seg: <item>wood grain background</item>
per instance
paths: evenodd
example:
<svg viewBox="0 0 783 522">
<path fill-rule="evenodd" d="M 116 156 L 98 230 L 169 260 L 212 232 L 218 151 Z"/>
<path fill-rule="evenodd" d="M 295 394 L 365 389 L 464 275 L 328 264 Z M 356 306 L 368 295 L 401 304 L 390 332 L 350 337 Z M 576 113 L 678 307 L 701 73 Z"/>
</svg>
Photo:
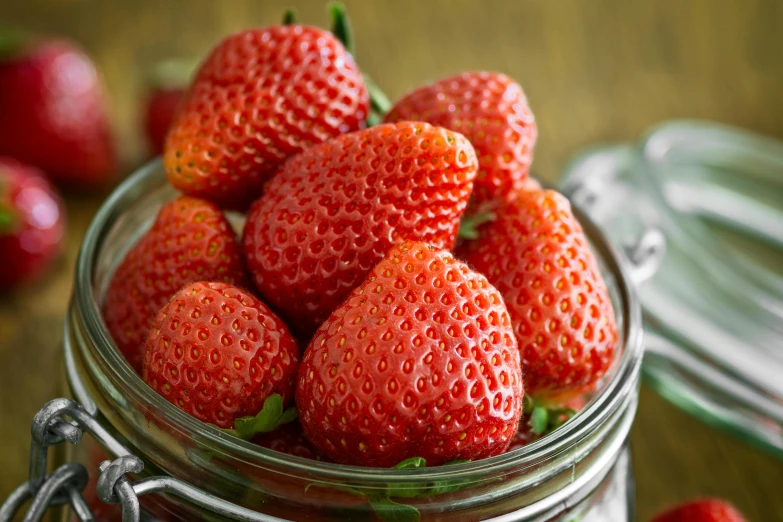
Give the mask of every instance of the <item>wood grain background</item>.
<svg viewBox="0 0 783 522">
<path fill-rule="evenodd" d="M 783 138 L 783 3 L 779 0 L 699 0 L 615 1 L 607 0 L 473 1 L 348 1 L 356 32 L 358 64 L 381 84 L 393 99 L 422 83 L 466 69 L 501 70 L 520 80 L 528 95 L 541 129 L 534 168 L 542 179 L 555 180 L 567 160 L 584 146 L 635 138 L 652 124 L 670 118 L 706 118 L 745 127 Z M 261 0 L 203 1 L 1 0 L 0 24 L 76 38 L 95 58 L 108 86 L 112 113 L 128 170 L 144 159 L 144 148 L 139 131 L 139 101 L 144 91 L 144 72 L 154 60 L 174 56 L 200 56 L 224 34 L 247 26 L 277 23 L 283 7 L 294 6 L 303 22 L 323 25 L 328 21 L 321 1 L 275 1 Z M 632 438 L 637 483 L 639 521 L 645 521 L 659 507 L 693 496 L 718 495 L 734 501 L 753 522 L 783 521 L 783 462 L 758 452 L 680 412 L 645 388 Z M 26 476 L 30 419 L 39 406 L 56 392 L 62 319 L 68 302 L 74 261 L 81 237 L 104 194 L 68 194 L 69 225 L 68 250 L 54 271 L 42 282 L 0 299 L 0 499 Z"/>
</svg>

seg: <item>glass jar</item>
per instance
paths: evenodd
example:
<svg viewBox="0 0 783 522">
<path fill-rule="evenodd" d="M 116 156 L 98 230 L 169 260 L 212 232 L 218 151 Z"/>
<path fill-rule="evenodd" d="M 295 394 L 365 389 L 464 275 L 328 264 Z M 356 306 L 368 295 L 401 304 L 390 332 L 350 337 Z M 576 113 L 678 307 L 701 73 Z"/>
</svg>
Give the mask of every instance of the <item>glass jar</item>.
<svg viewBox="0 0 783 522">
<path fill-rule="evenodd" d="M 656 274 L 638 289 L 645 321 L 645 378 L 661 395 L 707 422 L 729 432 L 783 459 L 783 258 L 783 142 L 712 122 L 685 120 L 664 123 L 649 131 L 638 143 L 592 149 L 576 158 L 567 169 L 561 181 L 562 192 L 593 218 L 615 245 L 653 226 L 666 236 L 666 245 Z"/>
<path fill-rule="evenodd" d="M 115 190 L 97 214 L 86 234 L 78 260 L 73 297 L 66 322 L 64 343 L 67 378 L 71 394 L 129 452 L 143 459 L 143 471 L 135 470 L 133 487 L 150 519 L 166 520 L 417 520 L 464 520 L 620 522 L 634 520 L 632 472 L 626 443 L 637 405 L 642 348 L 641 314 L 631 278 L 645 274 L 651 259 L 632 249 L 630 255 L 615 249 L 595 226 L 575 208 L 594 249 L 612 297 L 618 321 L 619 343 L 614 365 L 584 409 L 560 429 L 525 447 L 479 461 L 424 469 L 380 469 L 345 466 L 300 458 L 268 450 L 231 436 L 184 413 L 151 390 L 120 356 L 107 331 L 99 311 L 111 274 L 127 250 L 150 225 L 161 205 L 176 195 L 166 181 L 160 161 L 144 167 Z M 102 448 L 93 441 L 85 440 L 73 447 L 69 458 L 84 463 L 93 475 L 104 454 L 121 453 L 116 445 Z M 241 227 L 241 216 L 229 216 L 237 227 Z M 152 476 L 169 477 L 154 482 Z"/>
</svg>

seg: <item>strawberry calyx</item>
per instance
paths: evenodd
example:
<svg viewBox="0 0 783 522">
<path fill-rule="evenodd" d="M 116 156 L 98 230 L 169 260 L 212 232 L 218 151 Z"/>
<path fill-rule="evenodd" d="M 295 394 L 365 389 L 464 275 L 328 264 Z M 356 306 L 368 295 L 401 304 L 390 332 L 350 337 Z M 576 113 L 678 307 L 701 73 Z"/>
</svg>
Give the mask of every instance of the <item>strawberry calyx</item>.
<svg viewBox="0 0 783 522">
<path fill-rule="evenodd" d="M 0 235 L 5 235 L 14 231 L 19 220 L 19 217 L 12 204 L 8 200 L 7 202 L 8 195 L 4 193 L 3 187 L 4 183 L 0 175 Z"/>
<path fill-rule="evenodd" d="M 26 48 L 30 40 L 30 36 L 26 33 L 17 29 L 4 28 L 0 28 L 0 60 L 10 58 L 16 55 Z"/>
<path fill-rule="evenodd" d="M 8 234 L 14 231 L 18 222 L 18 216 L 9 206 L 1 202 L 0 203 L 0 235 Z"/>
<path fill-rule="evenodd" d="M 296 17 L 294 9 L 288 8 L 290 9 L 286 9 L 283 16 L 282 25 L 292 25 L 296 23 Z"/>
<path fill-rule="evenodd" d="M 197 60 L 178 58 L 170 58 L 156 63 L 151 69 L 148 76 L 148 81 L 150 85 L 162 90 L 184 89 L 188 85 L 198 64 Z"/>
<path fill-rule="evenodd" d="M 493 221 L 497 218 L 497 214 L 491 211 L 486 211 L 482 212 L 478 212 L 462 218 L 457 236 L 459 239 L 474 240 L 479 238 L 479 228 L 484 224 L 488 222 Z"/>
<path fill-rule="evenodd" d="M 282 425 L 291 422 L 297 418 L 297 411 L 295 407 L 283 408 L 283 402 L 282 397 L 278 394 L 272 394 L 266 399 L 260 412 L 254 416 L 248 416 L 237 418 L 234 424 L 234 428 L 221 430 L 244 440 L 248 440 L 252 438 L 257 434 L 270 432 Z"/>
<path fill-rule="evenodd" d="M 332 24 L 331 31 L 349 52 L 354 55 L 354 42 L 352 26 L 346 12 L 346 8 L 341 2 L 332 2 L 327 7 L 332 20 Z"/>
<path fill-rule="evenodd" d="M 355 49 L 352 26 L 346 12 L 345 6 L 338 2 L 333 2 L 329 4 L 328 8 L 332 21 L 331 31 L 351 55 L 354 55 Z M 391 102 L 382 90 L 367 74 L 363 74 L 363 78 L 369 94 L 370 100 L 371 110 L 367 120 L 368 126 L 373 126 L 382 122 L 384 116 L 388 113 L 392 106 Z"/>
<path fill-rule="evenodd" d="M 457 480 L 437 481 L 424 485 L 409 483 L 397 484 L 389 487 L 383 492 L 368 493 L 357 488 L 335 484 L 310 483 L 305 488 L 305 494 L 310 487 L 316 487 L 336 490 L 367 498 L 368 502 L 378 517 L 385 522 L 420 522 L 420 513 L 415 507 L 404 503 L 395 502 L 392 498 L 422 498 L 457 491 L 473 484 L 467 479 L 455 479 Z M 395 469 L 413 469 L 426 468 L 426 460 L 421 457 L 413 457 L 403 460 L 392 468 Z M 441 465 L 446 466 L 469 462 L 468 460 L 454 460 Z"/>
<path fill-rule="evenodd" d="M 534 434 L 540 437 L 552 432 L 564 424 L 578 412 L 573 408 L 543 403 L 536 400 L 525 395 L 524 400 L 524 418 L 527 419 L 527 425 Z"/>
</svg>

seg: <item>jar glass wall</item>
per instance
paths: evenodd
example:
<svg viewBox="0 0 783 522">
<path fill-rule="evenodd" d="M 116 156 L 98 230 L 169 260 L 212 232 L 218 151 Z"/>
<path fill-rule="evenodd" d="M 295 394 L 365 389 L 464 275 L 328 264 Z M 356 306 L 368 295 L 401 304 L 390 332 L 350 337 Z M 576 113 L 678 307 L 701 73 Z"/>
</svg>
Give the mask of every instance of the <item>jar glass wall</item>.
<svg viewBox="0 0 783 522">
<path fill-rule="evenodd" d="M 622 256 L 612 248 L 598 229 L 575 209 L 592 244 L 612 296 L 619 327 L 619 347 L 613 367 L 585 408 L 559 430 L 522 448 L 480 461 L 424 469 L 382 469 L 337 465 L 278 453 L 236 438 L 191 417 L 159 396 L 136 375 L 114 346 L 99 313 L 109 278 L 119 261 L 151 223 L 161 205 L 175 196 L 158 161 L 140 170 L 115 191 L 96 216 L 84 240 L 78 263 L 74 296 L 67 319 L 65 344 L 68 379 L 73 396 L 83 404 L 94 402 L 100 422 L 146 463 L 140 476 L 169 475 L 183 480 L 200 490 L 260 513 L 285 520 L 376 520 L 386 510 L 411 514 L 412 505 L 424 520 L 574 520 L 632 520 L 632 479 L 626 445 L 637 402 L 641 356 L 641 316 Z M 161 494 L 142 497 L 141 504 L 165 520 L 226 519 Z M 74 449 L 74 457 L 94 470 L 102 450 L 83 443 Z M 242 218 L 231 216 L 238 229 Z"/>
</svg>

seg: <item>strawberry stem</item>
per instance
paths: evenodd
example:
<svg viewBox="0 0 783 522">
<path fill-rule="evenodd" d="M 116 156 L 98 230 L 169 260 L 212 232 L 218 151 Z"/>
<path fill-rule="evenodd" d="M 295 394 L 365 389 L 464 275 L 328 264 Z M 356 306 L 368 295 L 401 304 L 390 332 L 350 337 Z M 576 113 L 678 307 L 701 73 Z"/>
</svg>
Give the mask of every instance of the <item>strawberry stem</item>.
<svg viewBox="0 0 783 522">
<path fill-rule="evenodd" d="M 273 431 L 283 424 L 291 422 L 297 418 L 297 411 L 295 407 L 290 407 L 284 411 L 282 397 L 278 394 L 273 394 L 267 397 L 261 410 L 257 415 L 236 418 L 233 429 L 225 429 L 222 431 L 243 439 L 248 440 L 261 433 L 265 433 Z"/>
<path fill-rule="evenodd" d="M 346 8 L 342 3 L 336 2 L 331 2 L 328 7 L 332 22 L 331 31 L 344 46 L 349 53 L 355 55 L 355 46 L 352 26 L 346 12 Z M 382 122 L 383 118 L 386 114 L 391 109 L 392 105 L 389 99 L 382 90 L 368 75 L 364 74 L 363 78 L 369 94 L 371 107 L 371 112 L 368 116 L 368 126 L 373 126 Z"/>
<path fill-rule="evenodd" d="M 296 23 L 296 21 L 295 10 L 291 8 L 285 10 L 282 23 L 284 25 L 292 25 Z"/>
</svg>

